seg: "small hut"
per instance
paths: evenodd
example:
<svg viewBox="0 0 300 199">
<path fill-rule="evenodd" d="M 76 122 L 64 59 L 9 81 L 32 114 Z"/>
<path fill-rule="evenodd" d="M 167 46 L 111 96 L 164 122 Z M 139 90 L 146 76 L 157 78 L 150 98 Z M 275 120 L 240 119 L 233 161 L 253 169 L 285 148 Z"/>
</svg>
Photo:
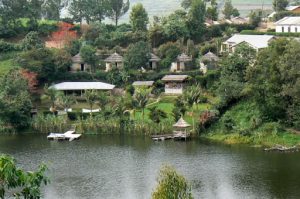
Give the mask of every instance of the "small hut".
<svg viewBox="0 0 300 199">
<path fill-rule="evenodd" d="M 167 75 L 163 77 L 162 80 L 165 84 L 165 92 L 166 94 L 179 95 L 183 94 L 184 89 L 186 82 L 186 81 L 188 78 L 188 76 L 186 75 Z"/>
<path fill-rule="evenodd" d="M 161 59 L 156 55 L 152 53 L 151 54 L 151 58 L 149 60 L 149 66 L 150 70 L 153 70 L 157 69 L 158 63 Z"/>
<path fill-rule="evenodd" d="M 90 70 L 90 66 L 86 63 L 84 61 L 79 53 L 78 54 L 74 56 L 71 58 L 72 62 L 72 64 L 69 68 L 70 73 L 71 72 L 86 71 Z"/>
<path fill-rule="evenodd" d="M 173 136 L 175 140 L 185 140 L 189 138 L 190 136 L 190 132 L 188 132 L 188 128 L 192 126 L 189 124 L 181 117 L 175 125 L 174 123 L 173 127 L 176 129 L 173 132 Z"/>
<path fill-rule="evenodd" d="M 208 70 L 212 70 L 216 69 L 217 65 L 217 64 L 219 61 L 219 57 L 213 53 L 211 52 L 206 53 L 208 54 L 203 55 L 200 61 L 200 71 L 201 71 L 205 74 L 206 74 Z"/>
<path fill-rule="evenodd" d="M 184 53 L 182 53 L 182 54 L 178 56 L 176 62 L 173 62 L 171 68 L 171 72 L 177 72 L 184 71 L 186 67 L 186 63 L 189 62 L 193 61 L 192 60 L 192 58 Z"/>
<path fill-rule="evenodd" d="M 107 72 L 111 70 L 113 67 L 117 67 L 115 68 L 121 69 L 123 66 L 123 57 L 117 53 L 115 53 L 113 54 L 107 58 L 105 60 L 106 66 L 106 70 Z"/>
</svg>

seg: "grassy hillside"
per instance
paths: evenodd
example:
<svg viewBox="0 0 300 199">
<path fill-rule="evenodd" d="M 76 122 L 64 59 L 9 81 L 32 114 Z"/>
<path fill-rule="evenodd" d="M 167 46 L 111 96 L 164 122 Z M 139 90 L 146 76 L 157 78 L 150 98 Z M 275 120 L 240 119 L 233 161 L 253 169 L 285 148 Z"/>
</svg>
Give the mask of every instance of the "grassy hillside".
<svg viewBox="0 0 300 199">
<path fill-rule="evenodd" d="M 0 55 L 0 77 L 4 75 L 10 70 L 16 67 L 17 67 L 14 61 L 14 59 L 17 55 L 17 52 L 12 52 L 8 53 L 5 53 Z"/>
<path fill-rule="evenodd" d="M 233 107 L 224 114 L 216 124 L 215 124 L 209 129 L 208 134 L 204 135 L 206 137 L 212 140 L 217 141 L 224 142 L 228 144 L 248 144 L 256 146 L 267 146 L 265 147 L 273 146 L 276 144 L 288 146 L 292 146 L 300 144 L 300 135 L 293 134 L 285 130 L 285 128 L 278 123 L 274 122 L 268 123 L 262 121 L 262 116 L 257 108 L 254 103 L 247 101 L 243 101 Z"/>
</svg>

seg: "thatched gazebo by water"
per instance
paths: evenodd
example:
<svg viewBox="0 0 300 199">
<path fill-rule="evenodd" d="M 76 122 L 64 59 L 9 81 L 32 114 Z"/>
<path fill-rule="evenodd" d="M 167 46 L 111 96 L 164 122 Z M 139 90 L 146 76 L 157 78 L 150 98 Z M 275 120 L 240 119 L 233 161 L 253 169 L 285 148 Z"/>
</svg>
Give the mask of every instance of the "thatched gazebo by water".
<svg viewBox="0 0 300 199">
<path fill-rule="evenodd" d="M 118 68 L 119 69 L 121 69 L 123 66 L 123 57 L 117 53 L 115 53 L 109 56 L 109 57 L 105 59 L 106 67 L 106 71 L 110 71 L 114 66 Z"/>
<path fill-rule="evenodd" d="M 185 140 L 190 137 L 190 133 L 188 132 L 188 128 L 189 128 L 192 126 L 189 124 L 181 117 L 175 125 L 174 123 L 173 127 L 176 129 L 173 131 L 174 139 L 177 140 Z"/>
</svg>

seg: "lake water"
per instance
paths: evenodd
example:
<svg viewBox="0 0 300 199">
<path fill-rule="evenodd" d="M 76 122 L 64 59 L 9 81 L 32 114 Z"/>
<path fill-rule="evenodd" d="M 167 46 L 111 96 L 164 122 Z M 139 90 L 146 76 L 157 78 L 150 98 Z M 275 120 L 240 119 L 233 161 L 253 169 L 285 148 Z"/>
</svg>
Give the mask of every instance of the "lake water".
<svg viewBox="0 0 300 199">
<path fill-rule="evenodd" d="M 147 137 L 137 137 L 118 135 L 85 136 L 79 141 L 68 142 L 46 141 L 46 135 L 30 134 L 31 135 L 0 136 L 0 152 L 13 155 L 18 161 L 19 165 L 27 169 L 34 169 L 40 163 L 44 161 L 50 168 L 49 174 L 51 179 L 51 184 L 44 188 L 43 192 L 46 199 L 90 199 L 94 198 L 113 199 L 148 199 L 156 184 L 156 177 L 160 167 L 164 164 L 172 165 L 191 182 L 195 198 L 218 198 L 222 199 L 261 198 L 300 198 L 300 153 L 268 153 L 261 150 L 248 147 L 228 146 L 210 143 L 196 139 L 188 142 L 175 142 L 171 141 L 159 142 L 154 142 Z"/>
<path fill-rule="evenodd" d="M 165 16 L 173 12 L 178 9 L 181 9 L 181 4 L 182 0 L 130 0 L 130 2 L 131 6 L 132 6 L 137 3 L 142 3 L 145 8 L 147 11 L 151 20 L 153 16 Z M 242 16 L 247 16 L 250 12 L 251 10 L 262 9 L 267 10 L 271 10 L 272 8 L 272 1 L 274 0 L 232 0 L 233 5 L 239 10 Z M 123 18 L 122 16 L 121 22 L 128 22 L 129 18 L 129 13 L 127 13 Z M 219 5 L 219 9 L 222 10 L 225 0 L 220 0 L 218 1 Z"/>
</svg>

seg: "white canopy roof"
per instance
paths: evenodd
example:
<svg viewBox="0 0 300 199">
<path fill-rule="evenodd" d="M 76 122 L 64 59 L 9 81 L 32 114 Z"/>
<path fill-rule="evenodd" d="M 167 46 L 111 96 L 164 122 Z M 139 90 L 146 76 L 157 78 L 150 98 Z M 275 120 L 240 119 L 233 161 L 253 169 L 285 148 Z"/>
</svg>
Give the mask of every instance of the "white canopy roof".
<svg viewBox="0 0 300 199">
<path fill-rule="evenodd" d="M 50 87 L 51 88 L 62 91 L 75 90 L 110 90 L 114 89 L 115 85 L 107 84 L 108 83 L 96 82 L 64 82 L 62 83 L 56 84 Z"/>
<path fill-rule="evenodd" d="M 280 20 L 275 23 L 277 25 L 300 25 L 300 17 L 284 17 L 284 18 Z"/>
<path fill-rule="evenodd" d="M 231 44 L 234 45 L 241 44 L 239 43 L 245 42 L 249 44 L 253 47 L 259 49 L 268 47 L 269 41 L 275 37 L 271 35 L 245 35 L 235 34 L 235 35 L 228 39 L 225 43 Z"/>
</svg>

